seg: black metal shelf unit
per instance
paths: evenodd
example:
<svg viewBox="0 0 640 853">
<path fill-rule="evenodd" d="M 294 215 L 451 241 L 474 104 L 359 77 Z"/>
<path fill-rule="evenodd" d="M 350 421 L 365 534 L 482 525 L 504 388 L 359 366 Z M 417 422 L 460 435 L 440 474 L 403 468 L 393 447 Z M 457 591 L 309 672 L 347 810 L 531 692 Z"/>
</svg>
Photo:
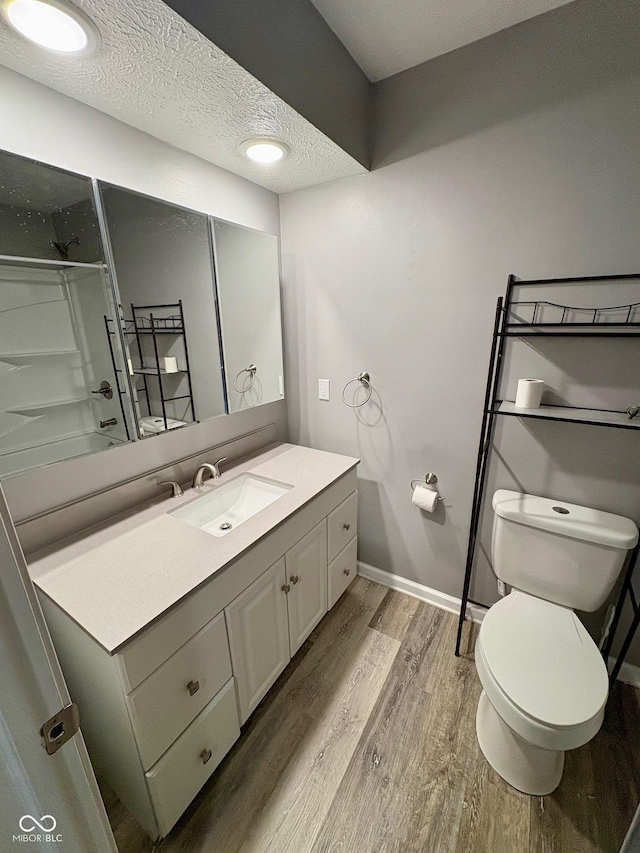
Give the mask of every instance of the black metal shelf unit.
<svg viewBox="0 0 640 853">
<path fill-rule="evenodd" d="M 166 407 L 167 403 L 186 400 L 186 410 L 190 410 L 192 421 L 196 423 L 196 418 L 189 362 L 189 356 L 182 299 L 176 303 L 149 305 L 131 305 L 131 318 L 121 318 L 121 327 L 125 336 L 134 337 L 139 361 L 139 365 L 130 367 L 133 377 L 142 376 L 143 384 L 141 388 L 135 387 L 136 394 L 144 394 L 148 415 L 152 415 L 148 377 L 155 377 L 158 384 L 158 392 L 165 429 L 169 428 Z M 174 336 L 182 339 L 183 347 L 184 366 L 176 371 L 166 371 L 161 366 L 158 342 L 159 336 Z M 187 379 L 188 394 L 184 394 L 168 396 L 163 381 L 166 377 Z M 105 316 L 105 322 L 114 370 L 118 379 L 122 371 L 117 368 L 112 339 L 114 333 L 113 322 Z M 152 344 L 152 354 L 146 353 L 142 342 L 145 336 L 150 336 Z M 119 389 L 121 395 L 126 393 Z"/>
<path fill-rule="evenodd" d="M 165 404 L 182 400 L 187 400 L 186 409 L 190 409 L 192 421 L 196 421 L 195 409 L 189 363 L 188 347 L 182 299 L 176 303 L 149 305 L 131 305 L 132 325 L 126 320 L 125 332 L 135 336 L 140 365 L 133 368 L 133 376 L 142 376 L 143 388 L 136 388 L 137 393 L 145 393 L 148 414 L 152 416 L 148 377 L 156 376 L 158 392 L 165 429 L 169 428 Z M 160 367 L 161 359 L 158 346 L 158 337 L 168 335 L 182 338 L 185 367 L 177 372 L 166 372 Z M 182 376 L 187 378 L 188 394 L 167 396 L 163 378 Z M 151 335 L 152 345 L 151 365 L 147 364 L 150 355 L 145 353 L 142 342 L 143 336 Z"/>
<path fill-rule="evenodd" d="M 626 429 L 640 429 L 640 415 L 636 419 L 627 413 L 566 406 L 543 406 L 534 410 L 518 409 L 514 403 L 498 399 L 506 339 L 512 338 L 551 337 L 580 338 L 640 338 L 640 302 L 601 308 L 585 308 L 562 305 L 544 300 L 520 302 L 513 300 L 514 287 L 531 287 L 548 285 L 591 284 L 628 281 L 640 283 L 640 274 L 549 279 L 521 280 L 512 275 L 508 279 L 506 295 L 497 300 L 477 459 L 465 572 L 455 649 L 455 654 L 459 657 L 462 632 L 468 604 L 479 604 L 469 598 L 477 536 L 486 478 L 492 448 L 495 419 L 502 416 L 525 417 Z M 633 619 L 611 674 L 611 680 L 615 681 L 640 622 L 640 607 L 632 587 L 632 577 L 640 549 L 640 541 L 629 555 L 614 615 L 602 653 L 607 662 L 627 595 L 633 611 Z"/>
</svg>

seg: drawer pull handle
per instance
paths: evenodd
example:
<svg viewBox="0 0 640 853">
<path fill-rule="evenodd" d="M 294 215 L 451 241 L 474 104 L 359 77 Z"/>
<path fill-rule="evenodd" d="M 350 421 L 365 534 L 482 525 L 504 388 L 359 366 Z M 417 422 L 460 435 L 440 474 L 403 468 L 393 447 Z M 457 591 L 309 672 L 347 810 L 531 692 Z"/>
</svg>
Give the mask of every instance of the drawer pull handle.
<svg viewBox="0 0 640 853">
<path fill-rule="evenodd" d="M 202 761 L 202 763 L 206 765 L 206 763 L 210 760 L 212 756 L 212 752 L 211 749 L 205 749 L 200 753 L 200 757 Z"/>
<path fill-rule="evenodd" d="M 298 575 L 295 575 L 290 577 L 291 584 L 296 585 L 299 581 L 300 579 Z"/>
<path fill-rule="evenodd" d="M 349 568 L 345 568 L 343 571 L 343 573 L 347 576 L 349 576 L 351 571 Z"/>
<path fill-rule="evenodd" d="M 195 695 L 199 691 L 200 687 L 199 681 L 192 681 L 187 684 L 187 688 L 191 696 Z"/>
<path fill-rule="evenodd" d="M 350 524 L 349 522 L 345 522 L 343 525 L 343 528 L 348 531 L 350 528 Z"/>
</svg>

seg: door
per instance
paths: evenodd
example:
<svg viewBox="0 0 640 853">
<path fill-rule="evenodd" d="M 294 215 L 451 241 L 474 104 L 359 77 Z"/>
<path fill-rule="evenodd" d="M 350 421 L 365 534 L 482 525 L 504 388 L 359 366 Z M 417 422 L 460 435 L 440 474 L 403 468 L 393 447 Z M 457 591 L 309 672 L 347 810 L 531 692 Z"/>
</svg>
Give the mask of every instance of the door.
<svg viewBox="0 0 640 853">
<path fill-rule="evenodd" d="M 44 722 L 71 703 L 7 508 L 3 493 L 0 488 L 0 671 L 3 675 L 0 700 L 0 850 L 18 849 L 21 842 L 26 842 L 30 850 L 42 851 L 55 849 L 63 853 L 118 853 L 82 737 L 79 732 L 50 756 L 41 743 L 39 731 Z"/>
<path fill-rule="evenodd" d="M 241 722 L 243 724 L 290 660 L 289 649 L 287 599 L 285 581 L 285 561 L 282 557 L 228 606 L 225 611 L 234 673 L 236 680 Z"/>
<path fill-rule="evenodd" d="M 290 588 L 288 600 L 290 651 L 292 657 L 309 634 L 327 612 L 327 537 L 326 520 L 323 520 L 290 550 L 285 554 L 287 583 Z"/>
</svg>

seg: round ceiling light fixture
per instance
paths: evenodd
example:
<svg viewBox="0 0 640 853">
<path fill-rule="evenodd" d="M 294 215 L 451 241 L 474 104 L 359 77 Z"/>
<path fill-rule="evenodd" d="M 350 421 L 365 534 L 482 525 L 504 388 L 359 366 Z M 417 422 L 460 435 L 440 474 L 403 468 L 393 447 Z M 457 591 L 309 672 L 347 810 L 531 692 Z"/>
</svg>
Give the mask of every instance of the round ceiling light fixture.
<svg viewBox="0 0 640 853">
<path fill-rule="evenodd" d="M 62 0 L 3 0 L 0 7 L 3 16 L 10 26 L 22 36 L 40 46 L 52 51 L 68 55 L 85 55 L 96 49 L 100 42 L 100 37 L 96 26 L 87 15 L 75 6 Z"/>
<path fill-rule="evenodd" d="M 271 164 L 282 160 L 289 152 L 289 147 L 282 142 L 276 139 L 265 137 L 257 137 L 246 140 L 241 144 L 240 148 L 242 152 L 246 157 L 255 162 L 261 164 Z"/>
</svg>

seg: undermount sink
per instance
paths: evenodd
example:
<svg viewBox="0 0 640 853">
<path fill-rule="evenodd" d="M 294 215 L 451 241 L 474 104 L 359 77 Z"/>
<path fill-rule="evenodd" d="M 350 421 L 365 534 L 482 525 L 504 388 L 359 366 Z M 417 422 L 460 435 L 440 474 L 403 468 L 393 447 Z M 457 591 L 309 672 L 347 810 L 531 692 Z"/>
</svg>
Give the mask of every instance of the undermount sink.
<svg viewBox="0 0 640 853">
<path fill-rule="evenodd" d="M 215 536 L 223 536 L 242 523 L 252 517 L 288 492 L 294 486 L 270 480 L 251 474 L 243 474 L 223 485 L 215 486 L 205 494 L 169 513 L 176 518 Z"/>
</svg>

